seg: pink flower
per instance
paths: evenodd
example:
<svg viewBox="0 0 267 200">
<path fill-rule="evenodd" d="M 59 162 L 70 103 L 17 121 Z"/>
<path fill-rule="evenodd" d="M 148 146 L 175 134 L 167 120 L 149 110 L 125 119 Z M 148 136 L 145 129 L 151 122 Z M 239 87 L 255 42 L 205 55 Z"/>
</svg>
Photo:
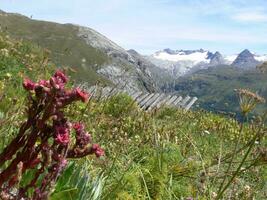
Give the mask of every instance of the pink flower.
<svg viewBox="0 0 267 200">
<path fill-rule="evenodd" d="M 55 72 L 54 76 L 50 78 L 50 85 L 54 88 L 59 89 L 63 89 L 68 80 L 68 79 L 64 73 L 61 71 L 59 70 Z"/>
<path fill-rule="evenodd" d="M 69 134 L 69 130 L 66 128 L 62 126 L 58 126 L 57 128 L 56 126 L 56 136 L 55 141 L 60 144 L 65 145 L 67 145 L 69 143 L 70 139 Z"/>
<path fill-rule="evenodd" d="M 68 129 L 62 125 L 60 126 L 56 126 L 56 133 L 59 134 L 63 134 L 61 135 L 69 133 Z"/>
<path fill-rule="evenodd" d="M 92 152 L 95 153 L 96 157 L 99 157 L 104 155 L 105 154 L 103 149 L 98 145 L 100 144 L 93 144 L 92 147 Z"/>
<path fill-rule="evenodd" d="M 58 134 L 57 136 L 56 134 L 56 139 L 55 139 L 58 144 L 67 145 L 69 142 L 70 141 L 69 134 L 64 134 L 62 135 Z"/>
<path fill-rule="evenodd" d="M 57 70 L 54 75 L 54 76 L 57 80 L 63 82 L 61 83 L 65 83 L 69 80 L 68 79 L 64 73 L 60 70 Z"/>
<path fill-rule="evenodd" d="M 87 133 L 83 133 L 79 135 L 77 133 L 76 138 L 76 142 L 77 146 L 81 147 L 82 148 L 86 147 L 91 141 L 92 139 L 91 140 L 91 135 Z"/>
<path fill-rule="evenodd" d="M 86 102 L 89 98 L 89 94 L 79 88 L 65 89 L 68 78 L 62 71 L 58 70 L 49 80 L 40 80 L 35 83 L 29 79 L 23 80 L 23 86 L 25 90 L 30 91 L 29 102 L 27 105 L 28 109 L 28 118 L 25 123 L 21 125 L 19 132 L 22 140 L 15 138 L 11 142 L 0 155 L 0 165 L 8 165 L 0 174 L 0 191 L 4 190 L 4 192 L 12 197 L 13 189 L 19 182 L 21 177 L 30 169 L 37 170 L 37 174 L 29 179 L 30 185 L 20 186 L 17 199 L 25 198 L 29 200 L 28 193 L 29 192 L 34 194 L 30 195 L 33 199 L 47 199 L 51 188 L 51 183 L 55 183 L 62 171 L 67 165 L 67 158 L 81 158 L 94 153 L 98 158 L 105 154 L 103 149 L 97 144 L 93 144 L 91 136 L 85 129 L 85 126 L 81 123 L 76 123 L 72 125 L 65 114 L 65 107 L 76 101 L 81 101 Z M 20 148 L 25 148 L 25 152 L 31 153 L 20 154 Z M 75 138 L 72 138 L 71 131 L 75 131 Z M 40 186 L 40 190 L 35 188 Z M 35 139 L 38 135 L 38 140 Z"/>
<path fill-rule="evenodd" d="M 78 132 L 80 132 L 84 130 L 84 125 L 81 123 L 78 122 L 73 124 L 73 128 Z"/>
<path fill-rule="evenodd" d="M 78 88 L 75 89 L 76 96 L 77 98 L 84 102 L 87 102 L 89 98 L 89 94 L 85 92 Z"/>
<path fill-rule="evenodd" d="M 64 87 L 60 87 L 60 86 L 57 82 L 57 81 L 55 77 L 51 77 L 49 81 L 51 86 L 56 89 L 59 89 Z"/>
<path fill-rule="evenodd" d="M 76 144 L 80 146 L 80 147 L 84 147 L 91 142 L 91 135 L 89 133 L 85 132 L 84 127 L 85 126 L 81 123 L 78 122 L 73 124 L 73 127 L 76 132 Z"/>
<path fill-rule="evenodd" d="M 27 90 L 34 90 L 36 85 L 36 84 L 29 79 L 24 79 L 23 83 L 23 87 Z"/>
<path fill-rule="evenodd" d="M 41 80 L 37 83 L 41 86 L 46 87 L 50 87 L 50 85 L 49 81 L 45 80 Z"/>
<path fill-rule="evenodd" d="M 62 71 L 58 70 L 58 72 L 57 70 L 52 78 L 53 81 L 56 86 L 55 88 L 58 88 L 63 89 L 65 85 L 68 80 L 68 79 Z"/>
<path fill-rule="evenodd" d="M 92 138 L 90 134 L 89 133 L 85 133 L 82 138 L 84 142 L 84 143 L 89 144 L 87 143 L 91 142 Z"/>
</svg>

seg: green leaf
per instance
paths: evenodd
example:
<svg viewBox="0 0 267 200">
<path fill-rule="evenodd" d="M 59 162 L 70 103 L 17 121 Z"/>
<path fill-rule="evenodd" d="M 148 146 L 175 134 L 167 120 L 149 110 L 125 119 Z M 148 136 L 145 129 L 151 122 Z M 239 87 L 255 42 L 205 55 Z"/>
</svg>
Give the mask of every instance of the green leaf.
<svg viewBox="0 0 267 200">
<path fill-rule="evenodd" d="M 60 191 L 66 187 L 70 181 L 71 178 L 74 172 L 75 168 L 75 163 L 73 162 L 71 163 L 70 163 L 66 170 L 65 169 L 63 173 L 60 177 L 56 184 L 56 191 Z"/>
<path fill-rule="evenodd" d="M 51 197 L 50 196 L 49 200 L 76 200 L 76 197 L 78 189 L 76 188 L 71 188 L 69 189 L 63 190 L 59 192 L 55 193 L 53 193 Z"/>
</svg>

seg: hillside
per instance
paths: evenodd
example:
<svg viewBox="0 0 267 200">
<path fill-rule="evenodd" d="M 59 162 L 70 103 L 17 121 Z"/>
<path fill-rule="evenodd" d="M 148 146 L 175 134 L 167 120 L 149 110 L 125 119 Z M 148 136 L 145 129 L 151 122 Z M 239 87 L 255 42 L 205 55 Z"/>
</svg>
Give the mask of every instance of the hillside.
<svg viewBox="0 0 267 200">
<path fill-rule="evenodd" d="M 63 170 L 54 184 L 49 199 L 54 200 L 85 200 L 89 199 L 100 200 L 122 200 L 149 199 L 153 200 L 168 199 L 212 199 L 231 198 L 235 200 L 244 199 L 266 199 L 266 178 L 267 174 L 266 163 L 266 129 L 261 118 L 257 121 L 241 124 L 235 120 L 204 111 L 186 111 L 164 107 L 152 112 L 144 112 L 126 95 L 119 95 L 103 101 L 96 101 L 92 100 L 85 104 L 77 103 L 61 110 L 72 121 L 83 122 L 96 143 L 101 145 L 105 152 L 105 156 L 98 158 L 92 155 L 84 158 L 67 159 L 64 165 Z M 47 51 L 33 44 L 24 41 L 16 40 L 0 33 L 0 155 L 13 138 L 16 138 L 27 117 L 27 110 L 30 101 L 37 98 L 37 90 L 29 92 L 34 96 L 26 98 L 26 93 L 22 86 L 23 78 L 29 78 L 34 81 L 49 79 L 54 72 L 56 67 L 50 60 Z M 8 183 L 13 186 L 12 194 L 16 197 L 18 189 L 32 187 L 27 191 L 27 196 L 32 197 L 34 192 L 38 193 L 41 185 L 37 180 L 31 181 L 34 175 L 44 172 L 49 174 L 54 171 L 56 158 L 49 153 L 40 154 L 37 147 L 47 135 L 40 136 L 36 130 L 48 130 L 40 126 L 34 126 L 32 131 L 27 132 L 27 138 L 36 138 L 36 147 L 31 142 L 24 146 L 32 146 L 30 155 L 17 153 L 17 156 L 30 157 L 37 152 L 37 165 L 31 162 L 27 171 L 19 170 L 19 164 L 15 166 L 14 173 L 20 178 L 12 185 L 13 178 Z M 9 160 L 0 166 L 0 174 L 3 178 L 2 170 L 10 169 L 8 165 L 13 162 Z M 48 142 L 44 144 L 44 151 L 49 145 L 56 146 L 55 138 L 51 138 Z M 4 185 L 0 190 L 0 197 L 10 200 L 15 198 L 7 198 L 2 189 L 11 188 Z M 52 166 L 45 170 L 39 168 L 41 159 L 45 165 Z M 11 145 L 12 152 L 19 145 Z M 67 88 L 73 87 L 73 82 L 69 82 Z M 227 77 L 235 71 L 230 69 Z M 50 123 L 55 119 L 51 116 Z M 7 154 L 4 158 L 11 159 Z M 42 108 L 42 102 L 37 108 Z M 216 76 L 215 72 L 210 77 Z M 40 137 L 37 141 L 36 135 Z M 28 164 L 26 158 L 24 163 Z M 4 177 L 8 179 L 12 177 Z"/>
<path fill-rule="evenodd" d="M 67 66 L 72 68 L 77 72 L 73 74 L 74 79 L 79 82 L 88 82 L 89 84 L 93 84 L 99 81 L 105 84 L 113 84 L 132 89 L 149 90 L 151 91 L 158 90 L 154 83 L 153 77 L 153 73 L 157 73 L 157 71 L 148 72 L 150 68 L 143 69 L 139 66 L 137 61 L 125 50 L 101 34 L 89 28 L 71 24 L 61 24 L 50 22 L 34 20 L 19 14 L 7 13 L 0 10 L 0 26 L 2 31 L 13 37 L 32 42 L 51 51 L 51 58 L 54 63 L 62 67 Z M 155 66 L 151 63 L 148 64 L 155 68 Z"/>
<path fill-rule="evenodd" d="M 85 44 L 80 38 L 76 37 L 77 32 L 77 28 L 70 24 L 62 25 L 54 23 L 41 21 L 35 21 L 28 18 L 22 15 L 16 14 L 8 14 L 2 11 L 0 16 L 1 26 L 1 30 L 6 33 L 15 38 L 30 41 L 42 47 L 53 51 L 51 57 L 54 62 L 63 66 L 70 66 L 77 70 L 77 67 L 79 67 L 79 71 L 77 77 L 81 77 L 82 79 L 88 76 L 88 80 L 95 80 L 101 77 L 96 74 L 92 67 L 95 64 L 100 65 L 105 63 L 109 58 L 103 53 L 90 46 Z M 83 59 L 86 59 L 86 61 L 90 66 L 85 69 L 81 68 Z"/>
<path fill-rule="evenodd" d="M 175 88 L 175 92 L 182 93 L 192 95 L 199 97 L 199 106 L 205 109 L 213 111 L 223 111 L 238 112 L 238 99 L 234 92 L 234 89 L 243 88 L 249 89 L 256 92 L 262 96 L 267 97 L 267 77 L 266 73 L 262 73 L 255 69 L 245 70 L 225 65 L 223 66 L 212 67 L 194 72 L 194 73 L 180 78 L 176 81 Z M 261 108 L 266 107 L 266 105 L 261 105 L 263 106 L 258 108 L 258 111 L 261 111 Z"/>
<path fill-rule="evenodd" d="M 4 113 L 9 111 L 15 103 L 20 104 L 25 96 L 23 89 L 21 86 L 23 78 L 31 78 L 35 80 L 45 78 L 51 74 L 51 72 L 55 70 L 56 66 L 49 61 L 49 54 L 46 50 L 42 49 L 36 45 L 25 42 L 19 40 L 15 40 L 4 34 L 0 33 L 0 112 Z"/>
</svg>

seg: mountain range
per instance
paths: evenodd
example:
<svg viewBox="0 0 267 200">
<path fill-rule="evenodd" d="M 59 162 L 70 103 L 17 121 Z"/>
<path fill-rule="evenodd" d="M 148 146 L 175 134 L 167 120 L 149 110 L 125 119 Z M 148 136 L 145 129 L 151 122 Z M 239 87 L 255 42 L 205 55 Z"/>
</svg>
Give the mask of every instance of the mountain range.
<svg viewBox="0 0 267 200">
<path fill-rule="evenodd" d="M 255 67 L 267 60 L 267 55 L 258 55 L 246 49 L 235 55 L 224 55 L 218 51 L 214 52 L 202 49 L 194 50 L 173 50 L 168 48 L 157 52 L 151 55 L 141 55 L 135 50 L 126 50 L 98 32 L 90 28 L 72 24 L 62 24 L 51 22 L 37 20 L 18 14 L 0 11 L 0 31 L 10 36 L 18 39 L 22 39 L 46 49 L 51 52 L 51 60 L 60 67 L 71 67 L 71 77 L 77 84 L 81 83 L 91 85 L 96 84 L 110 85 L 123 88 L 130 91 L 135 90 L 154 92 L 164 91 L 199 97 L 199 106 L 208 110 L 222 110 L 235 111 L 238 106 L 238 102 L 234 94 L 234 88 L 249 88 L 267 98 L 267 91 L 265 87 L 267 84 L 267 76 L 258 72 Z"/>
<path fill-rule="evenodd" d="M 215 53 L 205 50 L 201 49 L 197 50 L 172 50 L 168 48 L 160 51 L 156 51 L 153 55 L 145 57 L 157 66 L 167 71 L 171 74 L 176 77 L 178 76 L 182 76 L 188 73 L 201 69 L 207 68 L 211 66 L 224 65 L 228 65 L 244 69 L 249 69 L 254 68 L 261 63 L 267 60 L 267 55 L 257 55 L 252 53 L 247 49 L 243 50 L 243 51 L 236 55 L 230 55 L 226 56 L 217 51 Z"/>
<path fill-rule="evenodd" d="M 267 55 L 258 55 L 246 49 L 236 55 L 230 55 L 226 56 L 217 51 L 218 52 L 213 53 L 209 51 L 201 49 L 197 50 L 178 50 L 164 49 L 153 54 L 147 58 L 156 65 L 167 71 L 175 77 L 174 82 L 170 85 L 165 85 L 164 90 L 172 91 L 178 94 L 195 96 L 199 97 L 198 103 L 200 108 L 204 108 L 206 110 L 214 111 L 233 112 L 238 113 L 239 109 L 239 105 L 237 96 L 234 91 L 236 88 L 245 88 L 257 93 L 267 99 L 267 73 L 262 73 L 256 68 L 262 66 L 263 62 L 266 66 Z M 262 112 L 267 105 L 261 105 L 257 108 L 257 112 Z"/>
</svg>

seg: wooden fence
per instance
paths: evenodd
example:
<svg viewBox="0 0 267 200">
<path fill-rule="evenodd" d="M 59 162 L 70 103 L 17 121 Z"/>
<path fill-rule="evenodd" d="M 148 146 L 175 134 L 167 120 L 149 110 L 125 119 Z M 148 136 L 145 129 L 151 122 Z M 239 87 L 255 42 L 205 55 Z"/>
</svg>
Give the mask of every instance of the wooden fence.
<svg viewBox="0 0 267 200">
<path fill-rule="evenodd" d="M 174 107 L 182 108 L 186 110 L 186 111 L 190 109 L 192 106 L 197 100 L 197 98 L 188 96 L 185 97 L 174 95 L 162 93 L 149 93 L 145 92 L 137 91 L 128 92 L 124 90 L 115 88 L 107 87 L 92 86 L 92 87 L 85 89 L 91 94 L 91 98 L 99 99 L 103 100 L 120 93 L 125 93 L 132 97 L 138 104 L 141 108 L 141 109 L 148 110 L 152 110 L 158 108 L 159 108 L 164 105 Z"/>
</svg>

